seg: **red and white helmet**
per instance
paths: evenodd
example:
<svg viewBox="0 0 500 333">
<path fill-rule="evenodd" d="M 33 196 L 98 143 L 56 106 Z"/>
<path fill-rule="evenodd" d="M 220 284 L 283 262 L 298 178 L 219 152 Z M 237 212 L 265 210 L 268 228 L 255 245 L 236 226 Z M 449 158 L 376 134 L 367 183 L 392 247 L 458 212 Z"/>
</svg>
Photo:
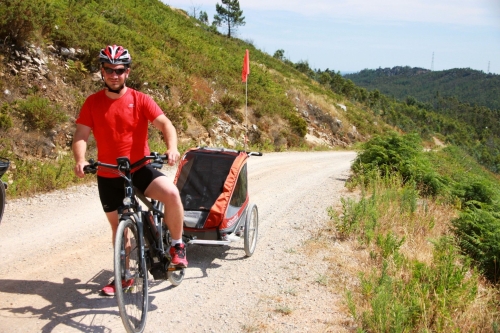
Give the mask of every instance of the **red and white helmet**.
<svg viewBox="0 0 500 333">
<path fill-rule="evenodd" d="M 127 49 L 125 49 L 121 46 L 114 45 L 110 45 L 100 51 L 99 58 L 100 63 L 106 63 L 118 65 L 120 64 L 127 65 L 131 65 L 131 58 L 130 54 Z"/>
</svg>

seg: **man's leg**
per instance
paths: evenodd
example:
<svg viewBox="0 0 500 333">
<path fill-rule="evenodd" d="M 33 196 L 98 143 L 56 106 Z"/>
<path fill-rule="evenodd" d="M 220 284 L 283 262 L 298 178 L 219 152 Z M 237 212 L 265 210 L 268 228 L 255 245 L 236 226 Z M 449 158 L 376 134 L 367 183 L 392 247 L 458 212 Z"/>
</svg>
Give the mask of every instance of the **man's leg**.
<svg viewBox="0 0 500 333">
<path fill-rule="evenodd" d="M 107 178 L 98 176 L 98 187 L 101 203 L 111 228 L 112 234 L 112 244 L 114 248 L 116 238 L 117 230 L 119 222 L 117 208 L 121 204 L 123 196 L 123 180 L 120 178 Z M 100 290 L 102 294 L 111 296 L 115 294 L 115 289 L 114 280 Z M 130 253 L 130 240 L 127 232 L 125 245 L 126 253 Z M 128 268 L 128 261 L 126 264 L 126 268 Z M 108 211 L 112 209 L 115 210 Z M 122 281 L 122 286 L 124 285 Z"/>
<path fill-rule="evenodd" d="M 165 207 L 164 216 L 164 220 L 170 232 L 172 240 L 176 240 L 175 244 L 172 244 L 170 251 L 172 258 L 172 265 L 186 268 L 188 263 L 186 257 L 185 246 L 182 242 L 183 224 L 183 218 L 184 212 L 178 189 L 167 177 L 162 176 L 154 179 L 147 188 L 144 194 L 148 197 L 162 202 Z"/>
<path fill-rule="evenodd" d="M 184 212 L 178 189 L 167 177 L 158 177 L 153 180 L 144 193 L 147 197 L 161 201 L 165 207 L 165 211 L 164 220 L 168 228 L 173 239 L 181 239 L 183 230 L 183 216 Z"/>
<path fill-rule="evenodd" d="M 109 223 L 112 230 L 112 241 L 113 247 L 114 247 L 118 225 L 118 214 L 116 210 L 114 211 L 105 213 Z"/>
</svg>

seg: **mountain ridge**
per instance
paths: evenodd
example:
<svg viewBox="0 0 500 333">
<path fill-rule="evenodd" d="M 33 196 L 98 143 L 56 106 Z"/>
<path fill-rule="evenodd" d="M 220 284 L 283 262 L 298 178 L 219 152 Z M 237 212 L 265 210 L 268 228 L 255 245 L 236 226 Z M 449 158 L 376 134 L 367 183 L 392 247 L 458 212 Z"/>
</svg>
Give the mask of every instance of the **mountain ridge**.
<svg viewBox="0 0 500 333">
<path fill-rule="evenodd" d="M 440 71 L 433 71 L 417 67 L 400 66 L 389 68 L 365 69 L 357 73 L 344 75 L 346 79 L 352 80 L 355 84 L 370 90 L 378 90 L 383 94 L 390 96 L 402 101 L 410 96 L 424 103 L 431 103 L 437 96 L 448 97 L 456 97 L 460 102 L 480 106 L 485 106 L 491 109 L 500 109 L 500 75 L 488 73 L 468 68 L 457 68 Z"/>
</svg>

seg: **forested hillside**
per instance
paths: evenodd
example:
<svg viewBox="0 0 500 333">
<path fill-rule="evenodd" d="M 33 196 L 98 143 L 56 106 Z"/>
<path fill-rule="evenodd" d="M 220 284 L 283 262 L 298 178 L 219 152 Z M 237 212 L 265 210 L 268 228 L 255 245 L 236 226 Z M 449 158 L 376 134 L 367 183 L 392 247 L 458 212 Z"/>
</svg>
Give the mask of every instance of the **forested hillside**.
<svg viewBox="0 0 500 333">
<path fill-rule="evenodd" d="M 378 89 L 382 93 L 400 100 L 404 100 L 410 96 L 422 102 L 434 103 L 437 97 L 455 97 L 459 102 L 479 106 L 485 106 L 491 109 L 500 110 L 500 75 L 486 73 L 468 68 L 460 68 L 441 71 L 432 71 L 420 68 L 412 68 L 407 66 L 403 67 L 366 69 L 356 73 L 344 75 L 345 78 L 352 80 L 355 84 L 370 90 Z"/>
</svg>

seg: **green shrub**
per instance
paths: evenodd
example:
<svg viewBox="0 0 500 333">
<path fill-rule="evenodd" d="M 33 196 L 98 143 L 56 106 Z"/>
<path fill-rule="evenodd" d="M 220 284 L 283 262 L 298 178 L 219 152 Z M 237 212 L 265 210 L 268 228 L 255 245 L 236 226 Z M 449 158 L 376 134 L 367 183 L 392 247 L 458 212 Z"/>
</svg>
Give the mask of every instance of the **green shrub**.
<svg viewBox="0 0 500 333">
<path fill-rule="evenodd" d="M 50 162 L 33 161 L 24 159 L 20 159 L 12 155 L 2 155 L 7 157 L 16 165 L 15 169 L 11 168 L 9 172 L 12 176 L 12 184 L 9 184 L 8 191 L 8 195 L 12 197 L 27 196 L 63 188 L 82 181 L 73 173 L 74 163 L 73 157 L 70 155 L 65 156 L 58 161 Z M 90 175 L 86 180 L 92 179 Z"/>
<path fill-rule="evenodd" d="M 0 129 L 6 130 L 7 129 L 13 126 L 12 121 L 12 120 L 9 114 L 10 112 L 10 107 L 8 103 L 3 103 L 1 107 L 0 108 Z"/>
<path fill-rule="evenodd" d="M 56 13 L 51 3 L 43 0 L 2 0 L 2 4 L 0 7 L 0 38 L 3 40 L 7 38 L 18 46 L 22 46 L 35 34 L 41 33 L 43 37 L 53 26 L 56 18 Z"/>
<path fill-rule="evenodd" d="M 206 108 L 202 106 L 197 103 L 194 102 L 189 104 L 189 112 L 191 112 L 201 123 L 206 129 L 208 129 L 213 125 L 215 124 L 216 119 L 210 111 Z"/>
<path fill-rule="evenodd" d="M 489 280 L 495 283 L 500 282 L 500 213 L 497 206 L 496 208 L 477 207 L 473 205 L 468 205 L 470 206 L 461 212 L 459 218 L 453 220 L 454 233 L 458 236 L 460 246 L 475 262 L 478 267 Z"/>
<path fill-rule="evenodd" d="M 473 201 L 481 203 L 492 204 L 494 196 L 494 192 L 491 188 L 489 184 L 486 180 L 472 180 L 471 182 L 463 184 L 459 182 L 455 187 L 455 193 L 461 200 L 463 204 L 466 204 Z"/>
<path fill-rule="evenodd" d="M 229 115 L 234 118 L 237 122 L 242 123 L 243 123 L 244 119 L 242 114 L 236 110 L 244 103 L 240 100 L 240 99 L 234 96 L 229 94 L 226 94 L 220 98 L 219 102 L 223 110 Z"/>
<path fill-rule="evenodd" d="M 37 96 L 31 96 L 24 100 L 18 102 L 16 107 L 17 111 L 23 119 L 26 125 L 31 128 L 39 130 L 46 130 L 54 128 L 58 124 L 68 120 L 68 116 L 66 113 L 58 104 L 52 105 L 48 99 Z"/>
<path fill-rule="evenodd" d="M 298 115 L 294 113 L 290 112 L 289 114 L 288 112 L 287 118 L 290 124 L 292 131 L 300 137 L 303 138 L 307 133 L 307 123 L 303 118 Z"/>
<path fill-rule="evenodd" d="M 366 182 L 371 180 L 377 173 L 383 177 L 395 173 L 401 175 L 404 182 L 414 181 L 423 195 L 437 195 L 446 185 L 444 180 L 432 167 L 429 161 L 424 154 L 420 138 L 417 134 L 413 133 L 405 135 L 400 135 L 394 132 L 389 133 L 381 136 L 378 135 L 364 144 L 362 150 L 358 155 L 353 164 L 352 169 L 355 175 L 354 181 L 362 179 Z"/>
</svg>

